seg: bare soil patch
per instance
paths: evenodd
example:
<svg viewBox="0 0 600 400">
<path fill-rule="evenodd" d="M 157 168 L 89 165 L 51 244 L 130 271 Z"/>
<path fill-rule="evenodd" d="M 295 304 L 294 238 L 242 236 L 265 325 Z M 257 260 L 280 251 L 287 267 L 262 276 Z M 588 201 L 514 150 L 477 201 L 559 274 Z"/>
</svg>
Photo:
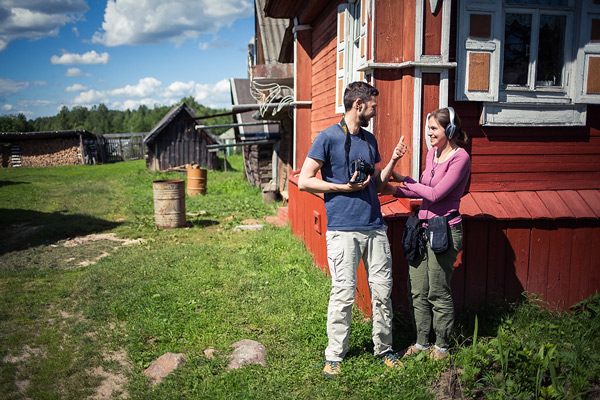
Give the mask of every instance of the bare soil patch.
<svg viewBox="0 0 600 400">
<path fill-rule="evenodd" d="M 43 245 L 6 253 L 0 256 L 0 270 L 47 269 L 76 269 L 95 264 L 100 259 L 109 255 L 120 247 L 141 243 L 144 239 L 125 239 L 117 237 L 114 233 L 102 233 L 70 238 L 55 244 Z M 35 231 L 35 227 L 30 227 L 30 231 Z"/>
</svg>

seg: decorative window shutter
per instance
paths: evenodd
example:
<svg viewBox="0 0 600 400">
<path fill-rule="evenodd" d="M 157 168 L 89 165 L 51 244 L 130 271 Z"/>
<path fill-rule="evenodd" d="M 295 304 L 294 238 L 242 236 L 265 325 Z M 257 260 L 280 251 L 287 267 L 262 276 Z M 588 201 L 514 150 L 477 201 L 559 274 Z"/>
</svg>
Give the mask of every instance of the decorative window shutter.
<svg viewBox="0 0 600 400">
<path fill-rule="evenodd" d="M 346 38 L 349 27 L 348 22 L 349 5 L 347 3 L 338 5 L 337 20 L 337 41 L 336 74 L 336 94 L 335 113 L 344 113 L 343 96 L 346 85 L 345 81 L 346 79 L 346 67 L 347 63 L 346 56 L 346 44 L 347 40 Z"/>
<path fill-rule="evenodd" d="M 494 2 L 470 1 L 460 1 L 458 38 L 457 43 L 457 65 L 456 94 L 457 100 L 486 101 L 498 101 L 500 81 L 501 50 L 500 39 L 503 35 L 501 16 L 501 2 Z"/>
<path fill-rule="evenodd" d="M 359 48 L 360 46 L 359 55 L 359 59 L 358 66 L 361 66 L 367 63 L 368 45 L 367 39 L 368 40 L 367 30 L 369 25 L 368 22 L 368 6 L 369 0 L 362 0 L 361 3 L 360 33 L 360 37 Z M 364 80 L 364 74 L 361 73 L 361 80 Z"/>
<path fill-rule="evenodd" d="M 581 5 L 580 18 L 580 30 L 579 34 L 580 40 L 578 48 L 577 61 L 576 88 L 575 99 L 575 103 L 600 104 L 600 6 L 597 1 L 589 0 L 583 0 Z"/>
</svg>

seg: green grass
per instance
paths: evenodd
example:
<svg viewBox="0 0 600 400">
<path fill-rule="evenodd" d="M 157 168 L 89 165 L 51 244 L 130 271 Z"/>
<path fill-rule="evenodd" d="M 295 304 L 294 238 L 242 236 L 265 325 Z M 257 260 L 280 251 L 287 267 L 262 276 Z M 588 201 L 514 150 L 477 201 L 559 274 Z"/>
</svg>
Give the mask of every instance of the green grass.
<svg viewBox="0 0 600 400">
<path fill-rule="evenodd" d="M 186 177 L 177 173 L 151 173 L 138 161 L 96 166 L 0 169 L 0 238 L 0 284 L 0 398 L 77 399 L 95 396 L 102 384 L 115 379 L 113 398 L 126 394 L 132 399 L 433 399 L 433 392 L 454 389 L 456 398 L 597 398 L 600 373 L 599 361 L 600 299 L 596 295 L 569 314 L 551 313 L 534 301 L 481 313 L 466 313 L 458 320 L 453 355 L 444 362 L 431 361 L 423 354 L 407 359 L 403 371 L 388 371 L 371 355 L 370 323 L 355 309 L 350 339 L 350 353 L 342 365 L 343 375 L 330 381 L 322 376 L 323 352 L 327 342 L 325 327 L 330 278 L 316 267 L 303 245 L 285 228 L 266 227 L 260 232 L 236 232 L 232 229 L 246 219 L 276 214 L 276 205 L 262 204 L 260 191 L 245 183 L 240 156 L 228 157 L 233 169 L 227 172 L 209 171 L 206 196 L 186 197 L 189 228 L 162 231 L 154 226 L 152 180 Z M 231 345 L 242 338 L 260 341 L 267 349 L 267 367 L 251 366 L 227 372 Z M 158 386 L 151 387 L 142 371 L 165 352 L 186 353 L 186 363 Z M 410 344 L 412 335 L 409 320 L 399 313 L 395 320 L 395 344 L 399 349 Z M 86 235 L 114 233 L 118 238 L 143 239 L 142 243 L 125 244 L 103 237 L 96 241 L 81 241 Z M 203 351 L 213 348 L 217 357 L 209 360 Z"/>
</svg>

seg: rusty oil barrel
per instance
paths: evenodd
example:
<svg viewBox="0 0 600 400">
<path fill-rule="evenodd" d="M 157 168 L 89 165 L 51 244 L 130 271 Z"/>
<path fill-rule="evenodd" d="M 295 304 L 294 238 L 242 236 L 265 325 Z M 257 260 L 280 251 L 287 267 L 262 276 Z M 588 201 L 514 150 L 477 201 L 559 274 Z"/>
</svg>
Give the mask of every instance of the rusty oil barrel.
<svg viewBox="0 0 600 400">
<path fill-rule="evenodd" d="M 160 228 L 167 229 L 179 228 L 184 227 L 186 223 L 185 200 L 185 180 L 171 179 L 173 180 L 162 180 L 153 182 L 154 207 L 155 211 L 155 218 L 156 226 Z"/>
<path fill-rule="evenodd" d="M 187 168 L 187 194 L 191 196 L 195 196 L 199 194 L 206 195 L 207 170 L 204 168 Z"/>
</svg>

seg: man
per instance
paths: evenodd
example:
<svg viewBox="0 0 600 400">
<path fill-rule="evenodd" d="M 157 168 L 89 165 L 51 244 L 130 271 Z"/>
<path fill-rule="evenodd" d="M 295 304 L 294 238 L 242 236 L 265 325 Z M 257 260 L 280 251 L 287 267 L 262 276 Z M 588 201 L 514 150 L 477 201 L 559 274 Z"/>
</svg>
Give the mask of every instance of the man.
<svg viewBox="0 0 600 400">
<path fill-rule="evenodd" d="M 374 354 L 382 359 L 384 364 L 391 367 L 398 367 L 402 365 L 392 349 L 392 307 L 391 303 L 392 279 L 392 263 L 389 243 L 377 193 L 387 183 L 396 162 L 406 151 L 406 146 L 401 138 L 388 165 L 381 171 L 373 167 L 381 160 L 376 139 L 373 134 L 363 129 L 376 114 L 378 90 L 364 82 L 354 82 L 347 86 L 344 95 L 345 114 L 341 122 L 330 127 L 320 133 L 315 140 L 301 169 L 299 180 L 299 189 L 313 193 L 324 193 L 324 197 L 328 221 L 326 237 L 329 268 L 332 279 L 332 287 L 328 308 L 327 323 L 328 345 L 325 352 L 324 376 L 331 377 L 341 373 L 340 364 L 347 352 L 352 308 L 355 296 L 357 267 L 362 259 L 366 269 L 372 301 Z M 321 178 L 316 176 L 320 170 Z"/>
</svg>

